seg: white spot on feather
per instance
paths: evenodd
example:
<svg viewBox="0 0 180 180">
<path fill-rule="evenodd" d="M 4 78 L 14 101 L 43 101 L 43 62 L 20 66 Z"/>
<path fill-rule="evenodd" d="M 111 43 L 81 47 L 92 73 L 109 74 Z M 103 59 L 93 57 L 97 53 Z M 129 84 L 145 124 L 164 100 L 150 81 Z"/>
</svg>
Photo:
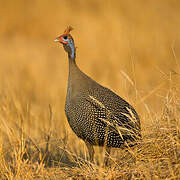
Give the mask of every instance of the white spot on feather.
<svg viewBox="0 0 180 180">
<path fill-rule="evenodd" d="M 97 104 L 102 108 L 104 108 L 106 107 L 102 104 L 104 103 L 102 103 L 98 100 L 92 96 L 89 95 L 90 98 Z"/>
</svg>

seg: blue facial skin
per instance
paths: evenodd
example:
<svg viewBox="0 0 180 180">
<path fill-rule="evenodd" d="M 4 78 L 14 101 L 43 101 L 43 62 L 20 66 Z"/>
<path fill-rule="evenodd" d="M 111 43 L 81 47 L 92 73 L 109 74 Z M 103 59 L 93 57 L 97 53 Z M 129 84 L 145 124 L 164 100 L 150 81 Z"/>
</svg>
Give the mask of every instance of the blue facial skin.
<svg viewBox="0 0 180 180">
<path fill-rule="evenodd" d="M 75 50 L 73 41 L 71 40 L 69 40 L 69 43 L 68 43 L 71 49 L 71 55 L 70 55 L 73 60 L 74 58 Z"/>
<path fill-rule="evenodd" d="M 67 45 L 68 46 L 71 48 L 71 52 L 70 56 L 73 60 L 75 57 L 75 49 L 73 39 L 69 39 L 66 35 L 64 38 L 63 36 L 63 40 L 66 42 L 68 42 Z"/>
</svg>

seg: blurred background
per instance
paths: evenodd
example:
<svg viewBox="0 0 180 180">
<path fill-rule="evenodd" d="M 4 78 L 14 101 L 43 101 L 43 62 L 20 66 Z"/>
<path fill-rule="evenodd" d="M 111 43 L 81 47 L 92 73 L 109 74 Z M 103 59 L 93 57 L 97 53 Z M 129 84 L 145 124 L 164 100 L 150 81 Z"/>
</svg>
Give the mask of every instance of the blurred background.
<svg viewBox="0 0 180 180">
<path fill-rule="evenodd" d="M 71 33 L 74 38 L 77 49 L 77 63 L 84 72 L 103 85 L 111 89 L 131 103 L 135 107 L 142 118 L 142 126 L 151 122 L 145 120 L 152 113 L 158 114 L 162 109 L 161 104 L 165 103 L 168 92 L 180 85 L 180 11 L 180 1 L 176 0 L 140 0 L 136 1 L 128 0 L 116 0 L 112 1 L 96 0 L 55 0 L 51 1 L 47 0 L 8 0 L 6 1 L 0 0 L 0 87 L 1 118 L 4 122 L 1 125 L 12 122 L 19 123 L 24 122 L 27 133 L 33 136 L 38 136 L 40 129 L 57 129 L 57 133 L 61 136 L 65 129 L 71 134 L 73 134 L 67 123 L 64 112 L 64 107 L 67 84 L 68 66 L 67 55 L 60 44 L 52 42 L 57 36 L 62 34 L 67 26 L 70 25 L 75 29 Z M 53 117 L 52 121 L 49 121 L 49 104 L 52 107 Z"/>
</svg>

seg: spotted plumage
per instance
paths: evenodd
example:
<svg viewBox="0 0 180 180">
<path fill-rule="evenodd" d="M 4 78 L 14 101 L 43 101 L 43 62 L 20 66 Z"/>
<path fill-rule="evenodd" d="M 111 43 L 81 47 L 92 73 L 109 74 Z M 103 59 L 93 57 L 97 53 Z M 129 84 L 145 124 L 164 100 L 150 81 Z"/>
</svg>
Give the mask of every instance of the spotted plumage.
<svg viewBox="0 0 180 180">
<path fill-rule="evenodd" d="M 131 146 L 135 141 L 141 137 L 140 128 L 140 121 L 138 115 L 132 106 L 112 91 L 109 89 L 102 86 L 93 80 L 80 70 L 75 61 L 75 52 L 74 41 L 71 35 L 69 34 L 72 29 L 70 26 L 65 31 L 63 35 L 59 36 L 55 41 L 61 42 L 63 45 L 65 50 L 68 54 L 69 60 L 69 72 L 67 93 L 65 107 L 65 112 L 70 126 L 77 136 L 83 140 L 84 140 L 88 148 L 90 156 L 90 160 L 93 161 L 94 151 L 93 146 L 96 145 L 101 146 L 105 146 L 107 149 L 113 147 L 119 148 L 124 146 L 124 144 Z"/>
</svg>

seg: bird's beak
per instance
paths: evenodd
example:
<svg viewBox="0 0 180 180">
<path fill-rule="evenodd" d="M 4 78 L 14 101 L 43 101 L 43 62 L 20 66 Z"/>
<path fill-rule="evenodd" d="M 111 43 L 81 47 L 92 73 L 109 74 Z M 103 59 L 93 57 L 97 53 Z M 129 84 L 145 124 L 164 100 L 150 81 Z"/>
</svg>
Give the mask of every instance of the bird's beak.
<svg viewBox="0 0 180 180">
<path fill-rule="evenodd" d="M 55 42 L 59 42 L 59 38 L 57 38 L 53 41 Z"/>
</svg>

